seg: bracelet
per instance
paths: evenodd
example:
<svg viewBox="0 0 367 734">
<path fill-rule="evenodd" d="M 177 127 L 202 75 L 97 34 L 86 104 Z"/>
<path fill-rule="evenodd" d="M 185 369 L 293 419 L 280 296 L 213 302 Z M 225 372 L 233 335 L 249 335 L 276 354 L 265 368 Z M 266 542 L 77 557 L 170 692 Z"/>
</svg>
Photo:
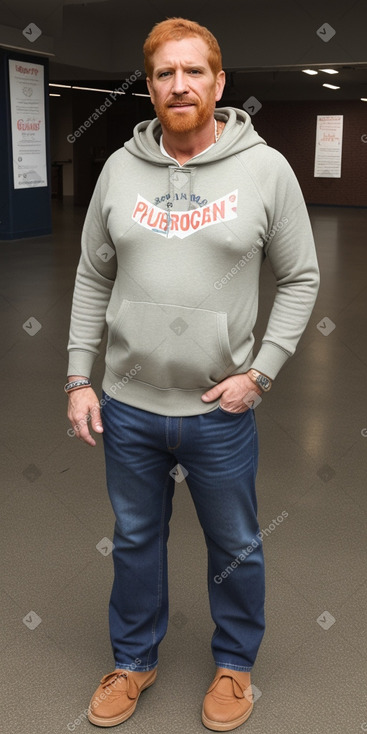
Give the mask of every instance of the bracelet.
<svg viewBox="0 0 367 734">
<path fill-rule="evenodd" d="M 87 378 L 84 379 L 76 380 L 69 382 L 65 384 L 64 389 L 65 393 L 68 393 L 74 390 L 86 387 L 91 387 L 91 381 Z"/>
</svg>

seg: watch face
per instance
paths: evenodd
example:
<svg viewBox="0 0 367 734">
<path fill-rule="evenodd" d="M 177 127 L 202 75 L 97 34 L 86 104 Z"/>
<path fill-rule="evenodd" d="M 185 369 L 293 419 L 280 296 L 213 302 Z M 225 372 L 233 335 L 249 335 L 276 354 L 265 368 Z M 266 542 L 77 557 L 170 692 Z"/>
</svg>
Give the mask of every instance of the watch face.
<svg viewBox="0 0 367 734">
<path fill-rule="evenodd" d="M 263 375 L 259 375 L 257 378 L 257 382 L 262 389 L 266 391 L 266 390 L 270 388 L 270 381 L 267 377 Z"/>
</svg>

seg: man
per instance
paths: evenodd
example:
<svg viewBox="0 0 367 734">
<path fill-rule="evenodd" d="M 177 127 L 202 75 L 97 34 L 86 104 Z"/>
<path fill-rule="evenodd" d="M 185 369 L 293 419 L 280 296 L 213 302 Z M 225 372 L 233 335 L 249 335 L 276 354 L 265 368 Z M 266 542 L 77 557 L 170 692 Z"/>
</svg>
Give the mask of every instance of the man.
<svg viewBox="0 0 367 734">
<path fill-rule="evenodd" d="M 118 725 L 134 713 L 140 692 L 155 682 L 159 648 L 168 623 L 167 546 L 175 476 L 185 476 L 208 547 L 208 588 L 214 628 L 212 651 L 217 670 L 203 702 L 202 722 L 209 730 L 228 731 L 244 723 L 253 709 L 250 674 L 264 633 L 264 566 L 256 503 L 257 438 L 254 411 L 261 395 L 265 395 L 283 364 L 292 355 L 310 317 L 318 289 L 318 269 L 309 217 L 297 179 L 285 158 L 257 135 L 246 112 L 232 108 L 215 109 L 224 89 L 225 79 L 218 42 L 206 28 L 187 20 L 172 18 L 154 26 L 144 45 L 148 87 L 157 118 L 136 125 L 133 138 L 109 158 L 98 181 L 86 216 L 72 309 L 68 367 L 69 419 L 78 437 L 90 445 L 96 445 L 90 431 L 103 432 L 108 490 L 116 518 L 113 555 L 115 574 L 110 603 L 110 630 L 116 668 L 103 678 L 89 705 L 89 721 L 103 727 Z M 268 256 L 277 281 L 277 291 L 264 338 L 255 359 L 253 351 L 260 267 Z M 109 328 L 103 394 L 100 404 L 89 379 L 106 322 Z"/>
</svg>

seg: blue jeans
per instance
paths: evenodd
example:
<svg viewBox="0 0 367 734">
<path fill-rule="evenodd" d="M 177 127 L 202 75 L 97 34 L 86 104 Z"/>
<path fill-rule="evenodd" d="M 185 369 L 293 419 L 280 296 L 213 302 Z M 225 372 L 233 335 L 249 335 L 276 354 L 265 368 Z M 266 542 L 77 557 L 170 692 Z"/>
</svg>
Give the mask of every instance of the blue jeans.
<svg viewBox="0 0 367 734">
<path fill-rule="evenodd" d="M 204 414 L 185 417 L 168 417 L 150 412 L 108 398 L 102 409 L 107 482 L 109 495 L 116 519 L 113 543 L 114 579 L 109 608 L 110 632 L 116 667 L 146 671 L 156 667 L 158 660 L 158 647 L 166 632 L 168 621 L 167 544 L 175 483 L 185 476 L 205 538 L 208 554 L 208 587 L 211 615 L 216 626 L 212 639 L 212 652 L 217 666 L 242 671 L 251 671 L 264 633 L 264 559 L 257 518 L 257 503 L 255 491 L 258 451 L 254 410 L 248 409 L 245 413 L 233 414 L 218 408 Z"/>
</svg>

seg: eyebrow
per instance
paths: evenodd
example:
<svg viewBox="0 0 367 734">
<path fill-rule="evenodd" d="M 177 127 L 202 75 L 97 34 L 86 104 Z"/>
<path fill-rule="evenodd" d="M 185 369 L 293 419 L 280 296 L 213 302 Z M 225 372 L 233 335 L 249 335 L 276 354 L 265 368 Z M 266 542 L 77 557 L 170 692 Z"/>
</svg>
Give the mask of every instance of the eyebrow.
<svg viewBox="0 0 367 734">
<path fill-rule="evenodd" d="M 158 66 L 154 70 L 154 74 L 158 73 L 162 71 L 166 71 L 175 68 L 175 61 L 174 63 L 168 62 L 167 64 Z M 206 71 L 208 67 L 201 65 L 203 64 L 197 64 L 193 62 L 183 62 L 182 65 L 185 69 L 185 67 L 194 68 L 202 71 Z"/>
</svg>

